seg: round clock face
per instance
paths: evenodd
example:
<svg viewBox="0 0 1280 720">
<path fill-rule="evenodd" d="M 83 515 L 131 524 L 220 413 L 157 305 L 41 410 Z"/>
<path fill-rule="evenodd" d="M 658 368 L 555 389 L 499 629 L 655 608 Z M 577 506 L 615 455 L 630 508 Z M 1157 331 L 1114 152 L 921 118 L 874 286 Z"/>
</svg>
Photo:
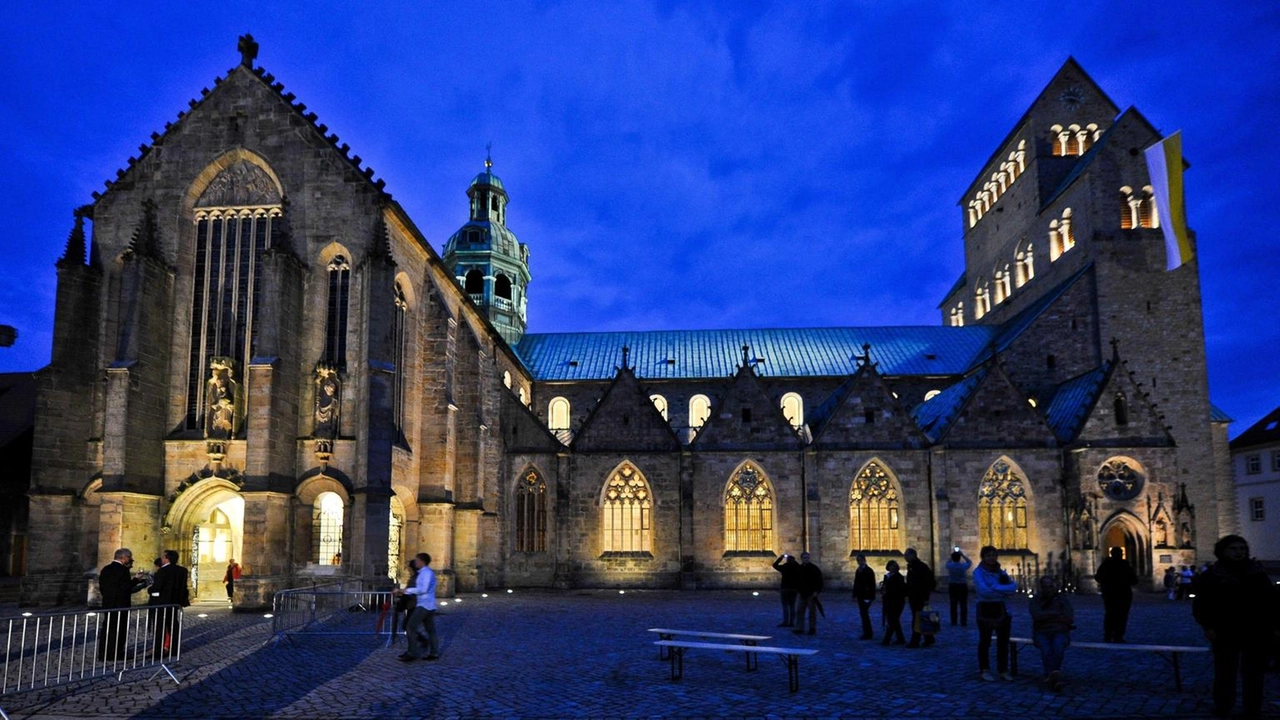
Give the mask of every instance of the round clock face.
<svg viewBox="0 0 1280 720">
<path fill-rule="evenodd" d="M 1081 105 L 1084 99 L 1084 91 L 1077 86 L 1070 86 L 1060 94 L 1060 101 L 1070 110 L 1074 110 Z"/>
</svg>

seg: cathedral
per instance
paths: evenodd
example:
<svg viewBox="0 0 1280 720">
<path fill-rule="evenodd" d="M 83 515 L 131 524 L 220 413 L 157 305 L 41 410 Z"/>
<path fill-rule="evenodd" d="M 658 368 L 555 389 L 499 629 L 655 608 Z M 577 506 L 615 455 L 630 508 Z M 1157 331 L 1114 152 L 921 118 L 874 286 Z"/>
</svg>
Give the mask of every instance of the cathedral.
<svg viewBox="0 0 1280 720">
<path fill-rule="evenodd" d="M 1143 151 L 1163 137 L 1139 111 L 1116 105 L 1073 59 L 1065 62 L 958 199 L 966 265 L 941 303 L 938 326 L 537 334 L 526 331 L 531 249 L 508 228 L 508 191 L 488 160 L 466 189 L 467 219 L 438 251 L 359 157 L 256 60 L 257 45 L 245 35 L 239 62 L 145 145 L 90 203 L 77 209 L 58 272 L 52 363 L 38 373 L 25 602 L 44 604 L 92 600 L 95 572 L 123 545 L 143 559 L 176 548 L 191 568 L 195 597 L 217 599 L 228 560 L 242 563 L 236 607 L 263 608 L 278 590 L 328 580 L 403 581 L 409 555 L 430 552 L 445 594 L 520 587 L 772 588 L 776 556 L 808 550 L 834 586 L 849 585 L 859 552 L 878 570 L 912 546 L 935 568 L 958 546 L 971 556 L 988 543 L 1024 582 L 1049 573 L 1086 588 L 1106 551 L 1119 546 L 1150 585 L 1167 566 L 1205 561 L 1216 538 L 1236 528 L 1223 415 L 1209 401 L 1197 262 L 1166 272 L 1165 249 Z"/>
</svg>

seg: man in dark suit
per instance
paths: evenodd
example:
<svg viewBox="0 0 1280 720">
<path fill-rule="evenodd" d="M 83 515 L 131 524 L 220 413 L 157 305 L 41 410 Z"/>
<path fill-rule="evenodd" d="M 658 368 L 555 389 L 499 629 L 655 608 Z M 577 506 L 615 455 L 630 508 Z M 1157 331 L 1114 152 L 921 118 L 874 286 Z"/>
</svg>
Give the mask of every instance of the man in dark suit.
<svg viewBox="0 0 1280 720">
<path fill-rule="evenodd" d="M 175 605 L 180 608 L 189 604 L 188 579 L 188 570 L 177 564 L 179 554 L 174 550 L 164 550 L 161 566 L 155 574 L 155 581 L 151 588 L 149 606 L 166 606 Z M 155 607 L 149 612 L 154 630 L 154 642 L 152 653 L 168 655 L 174 651 L 173 644 L 178 626 L 179 609 L 171 607 Z"/>
<path fill-rule="evenodd" d="M 131 595 L 147 586 L 145 576 L 130 573 L 133 561 L 131 550 L 122 547 L 115 551 L 113 561 L 101 570 L 98 578 L 103 610 L 98 638 L 98 659 L 104 661 L 113 661 L 122 659 L 124 655 L 124 631 L 129 613 L 114 611 L 131 607 Z"/>
</svg>

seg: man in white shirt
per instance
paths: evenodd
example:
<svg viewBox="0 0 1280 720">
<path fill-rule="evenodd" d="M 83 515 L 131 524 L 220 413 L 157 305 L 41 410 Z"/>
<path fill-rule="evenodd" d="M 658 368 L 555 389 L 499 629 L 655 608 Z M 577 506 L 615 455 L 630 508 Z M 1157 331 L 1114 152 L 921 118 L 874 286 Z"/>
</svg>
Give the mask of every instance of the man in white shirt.
<svg viewBox="0 0 1280 720">
<path fill-rule="evenodd" d="M 411 563 L 416 571 L 414 587 L 395 590 L 396 595 L 415 595 L 417 603 L 406 622 L 406 630 L 408 638 L 408 650 L 399 656 L 400 660 L 407 662 L 423 659 L 421 644 L 419 633 L 425 629 L 427 637 L 427 649 L 426 660 L 435 660 L 439 658 L 437 633 L 435 628 L 436 598 L 436 575 L 430 568 L 431 556 L 426 553 L 418 553 Z"/>
</svg>

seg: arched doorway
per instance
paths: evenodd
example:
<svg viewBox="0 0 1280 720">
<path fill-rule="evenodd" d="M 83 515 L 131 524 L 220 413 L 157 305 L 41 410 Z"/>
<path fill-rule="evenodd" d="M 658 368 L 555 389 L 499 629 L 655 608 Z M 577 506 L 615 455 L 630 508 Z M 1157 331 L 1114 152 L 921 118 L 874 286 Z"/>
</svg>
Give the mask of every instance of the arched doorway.
<svg viewBox="0 0 1280 720">
<path fill-rule="evenodd" d="M 253 571 L 243 563 L 243 532 L 245 503 L 235 484 L 219 478 L 212 478 L 198 482 L 180 494 L 169 512 L 169 538 L 164 539 L 164 549 L 177 549 L 184 564 L 188 564 L 193 600 L 210 601 L 225 601 L 225 587 L 222 582 L 228 562 L 234 558 L 241 562 L 245 572 Z"/>
<path fill-rule="evenodd" d="M 1103 556 L 1108 557 L 1113 547 L 1122 549 L 1124 559 L 1130 563 L 1140 578 L 1150 575 L 1150 558 L 1145 549 L 1145 544 L 1139 534 L 1124 520 L 1117 518 L 1109 524 L 1103 534 Z"/>
</svg>

